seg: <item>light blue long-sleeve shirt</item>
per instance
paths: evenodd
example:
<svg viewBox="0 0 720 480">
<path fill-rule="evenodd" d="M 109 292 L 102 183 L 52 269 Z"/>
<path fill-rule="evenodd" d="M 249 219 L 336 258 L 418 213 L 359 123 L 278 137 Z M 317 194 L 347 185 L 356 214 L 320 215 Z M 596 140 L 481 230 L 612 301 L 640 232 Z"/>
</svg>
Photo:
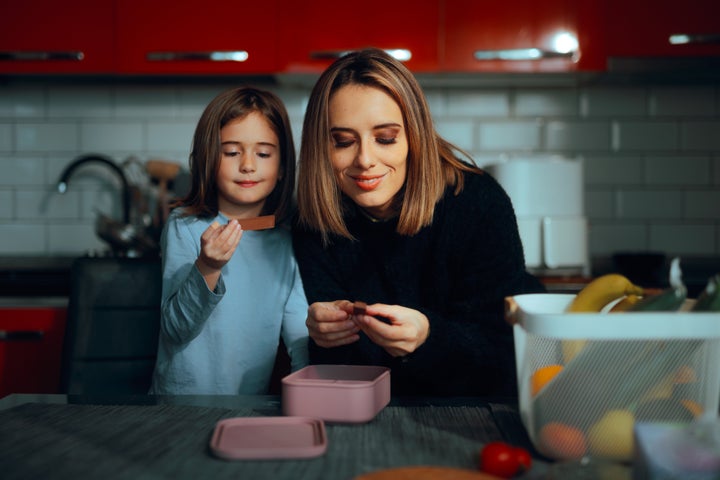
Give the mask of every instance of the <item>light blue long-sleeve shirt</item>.
<svg viewBox="0 0 720 480">
<path fill-rule="evenodd" d="M 245 231 L 233 256 L 223 268 L 215 290 L 211 291 L 195 265 L 200 252 L 200 237 L 213 221 L 225 225 L 229 219 L 220 213 L 216 218 L 204 219 L 193 216 L 181 216 L 178 208 L 169 218 L 161 239 L 163 263 L 163 281 L 161 311 L 161 324 L 157 359 L 150 394 L 267 394 L 280 336 L 288 349 L 293 371 L 308 364 L 307 344 L 308 332 L 305 323 L 308 306 L 292 249 L 290 231 L 281 227 L 259 231 Z"/>
</svg>

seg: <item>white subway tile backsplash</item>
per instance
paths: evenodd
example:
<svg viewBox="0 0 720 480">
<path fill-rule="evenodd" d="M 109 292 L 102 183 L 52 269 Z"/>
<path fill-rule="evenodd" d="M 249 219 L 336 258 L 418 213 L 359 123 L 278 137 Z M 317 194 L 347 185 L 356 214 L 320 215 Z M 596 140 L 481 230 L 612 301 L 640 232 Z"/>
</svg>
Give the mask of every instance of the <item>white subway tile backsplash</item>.
<svg viewBox="0 0 720 480">
<path fill-rule="evenodd" d="M 621 190 L 616 193 L 617 218 L 622 219 L 644 219 L 648 220 L 665 219 L 680 219 L 683 215 L 683 195 L 681 191 L 673 190 L 657 190 L 649 191 Z"/>
<path fill-rule="evenodd" d="M 654 87 L 650 89 L 649 102 L 649 114 L 655 116 L 697 116 L 702 117 L 711 116 L 716 114 L 716 107 L 714 99 L 717 92 L 714 87 L 709 86 L 707 87 L 697 87 L 692 89 L 684 87 Z"/>
<path fill-rule="evenodd" d="M 545 130 L 546 134 L 546 147 L 551 150 L 558 150 L 589 151 L 598 150 L 607 151 L 610 147 L 610 125 L 606 122 L 560 121 L 549 121 L 546 126 Z"/>
<path fill-rule="evenodd" d="M 643 224 L 634 223 L 630 224 L 603 222 L 599 221 L 595 222 L 591 221 L 589 228 L 589 250 L 595 255 L 607 255 L 621 251 L 641 251 L 648 250 L 648 228 Z"/>
<path fill-rule="evenodd" d="M 614 218 L 615 207 L 614 206 L 614 192 L 611 190 L 587 190 L 585 193 L 585 213 L 587 217 L 597 219 L 610 219 Z"/>
<path fill-rule="evenodd" d="M 71 119 L 107 118 L 113 114 L 112 96 L 110 91 L 104 87 L 95 87 L 81 86 L 75 87 L 63 86 L 49 88 L 47 94 L 47 116 L 54 119 L 59 117 Z"/>
<path fill-rule="evenodd" d="M 644 180 L 644 160 L 640 157 L 632 157 L 623 156 L 619 157 L 611 156 L 598 156 L 588 155 L 584 157 L 584 164 L 585 184 L 590 186 L 597 185 L 641 185 Z"/>
<path fill-rule="evenodd" d="M 42 157 L 14 156 L 8 156 L 4 155 L 0 157 L 0 172 L 2 172 L 2 176 L 0 176 L 0 186 L 11 186 L 24 185 L 45 186 L 47 182 L 45 175 L 45 161 Z"/>
<path fill-rule="evenodd" d="M 45 114 L 45 91 L 42 87 L 30 86 L 26 87 L 22 86 L 0 86 L 0 118 L 8 118 L 12 119 L 19 118 L 44 118 Z"/>
<path fill-rule="evenodd" d="M 78 219 L 80 211 L 80 197 L 78 192 L 74 191 L 69 191 L 62 195 L 55 191 L 48 188 L 42 189 L 37 189 L 23 188 L 16 191 L 15 196 L 17 204 L 16 209 L 17 218 L 22 221 L 31 220 L 57 220 Z"/>
<path fill-rule="evenodd" d="M 708 157 L 701 156 L 697 157 L 681 156 L 656 156 L 650 155 L 646 160 L 646 180 L 648 185 L 700 186 L 709 184 L 710 180 L 710 161 Z"/>
<path fill-rule="evenodd" d="M 703 254 L 720 254 L 720 149 L 720 91 L 718 85 L 633 84 L 541 87 L 518 84 L 504 87 L 432 85 L 424 88 L 436 128 L 443 137 L 470 153 L 476 164 L 482 166 L 518 157 L 560 155 L 584 159 L 585 207 L 590 227 L 590 255 L 604 255 L 620 250 L 647 250 L 663 246 Z M 96 210 L 120 219 L 119 181 L 106 169 L 90 165 L 76 172 L 65 196 L 54 193 L 60 172 L 79 155 L 101 153 L 120 163 L 131 154 L 141 159 L 165 158 L 186 167 L 191 141 L 199 116 L 209 101 L 221 91 L 240 85 L 237 81 L 156 84 L 84 81 L 82 87 L 65 80 L 39 82 L 16 79 L 0 87 L 0 214 L 0 254 L 77 254 L 106 248 L 93 232 Z M 275 92 L 287 105 L 297 150 L 310 87 L 292 84 L 257 85 Z M 699 235 L 698 239 L 682 240 L 685 235 Z M 663 234 L 669 235 L 662 246 L 658 239 Z"/>
<path fill-rule="evenodd" d="M 533 116 L 542 117 L 549 116 L 553 117 L 560 116 L 577 116 L 578 112 L 578 96 L 577 91 L 570 89 L 545 89 L 543 90 L 531 90 L 518 92 L 515 96 L 515 101 L 514 112 L 516 116 Z"/>
<path fill-rule="evenodd" d="M 145 150 L 145 133 L 144 124 L 137 122 L 119 122 L 97 121 L 95 122 L 84 122 L 80 124 L 80 150 L 84 152 L 96 152 L 107 154 L 114 152 L 136 151 L 137 152 Z"/>
<path fill-rule="evenodd" d="M 177 97 L 178 99 L 178 116 L 184 118 L 191 119 L 197 122 L 208 103 L 216 96 L 222 92 L 233 87 L 229 85 L 220 85 L 208 87 L 201 86 L 197 87 L 182 87 L 178 89 Z"/>
<path fill-rule="evenodd" d="M 691 150 L 695 151 L 700 150 L 715 151 L 720 150 L 720 119 L 713 121 L 691 121 L 683 122 L 681 126 L 681 145 L 684 150 Z"/>
<path fill-rule="evenodd" d="M 720 189 L 711 190 L 691 191 L 686 192 L 686 196 L 684 208 L 684 217 L 688 219 L 715 219 L 720 220 Z"/>
<path fill-rule="evenodd" d="M 638 151 L 642 150 L 653 151 L 658 151 L 677 150 L 679 146 L 679 130 L 676 122 L 670 122 L 618 121 L 613 123 L 613 127 L 612 132 L 613 136 L 612 143 L 614 150 L 623 151 Z"/>
<path fill-rule="evenodd" d="M 137 87 L 118 87 L 115 92 L 115 115 L 119 118 L 135 118 L 139 119 L 148 118 L 164 119 L 178 117 L 179 110 L 177 102 L 177 95 L 174 88 L 167 86 L 158 86 L 148 87 L 139 86 Z"/>
<path fill-rule="evenodd" d="M 438 133 L 444 138 L 458 147 L 465 150 L 472 150 L 474 147 L 473 141 L 474 137 L 473 133 L 474 125 L 472 121 L 466 120 L 440 120 L 435 123 L 435 127 Z"/>
<path fill-rule="evenodd" d="M 0 123 L 0 152 L 12 152 L 14 148 L 13 145 L 13 126 L 9 123 Z"/>
<path fill-rule="evenodd" d="M 534 150 L 540 148 L 540 123 L 536 121 L 517 122 L 507 121 L 501 122 L 481 122 L 478 128 L 478 145 L 480 149 L 485 150 L 522 151 Z"/>
<path fill-rule="evenodd" d="M 435 88 L 426 88 L 425 90 L 426 100 L 430 111 L 434 118 L 438 118 L 448 114 L 447 101 L 448 96 L 443 89 Z"/>
<path fill-rule="evenodd" d="M 302 118 L 304 115 L 309 99 L 309 92 L 299 89 L 283 88 L 285 89 L 280 89 L 274 92 L 279 96 L 284 103 L 289 116 L 296 116 Z M 298 124 L 298 132 L 300 126 Z"/>
<path fill-rule="evenodd" d="M 35 255 L 46 250 L 46 226 L 42 224 L 17 222 L 11 223 L 0 223 L 0 251 L 0 255 Z"/>
<path fill-rule="evenodd" d="M 606 87 L 595 87 L 582 90 L 580 94 L 580 108 L 582 116 L 593 117 L 616 117 L 643 116 L 647 114 L 647 94 L 645 89 L 641 87 L 618 87 L 614 88 Z"/>
<path fill-rule="evenodd" d="M 649 246 L 651 250 L 673 252 L 677 254 L 696 255 L 711 253 L 720 253 L 714 249 L 717 243 L 716 236 L 716 229 L 713 225 L 659 224 L 650 226 L 650 239 Z"/>
<path fill-rule="evenodd" d="M 448 114 L 453 115 L 466 115 L 480 118 L 487 117 L 505 117 L 509 116 L 509 93 L 504 91 L 476 91 L 460 90 L 454 92 L 448 96 L 447 105 Z"/>
<path fill-rule="evenodd" d="M 46 152 L 50 153 L 61 152 L 72 152 L 78 150 L 78 127 L 76 123 L 70 123 L 55 122 L 51 123 L 24 123 L 16 124 L 15 129 L 15 143 L 17 152 Z"/>
<path fill-rule="evenodd" d="M 4 221 L 12 219 L 14 216 L 15 207 L 13 191 L 8 189 L 4 189 L 0 188 L 0 220 Z"/>
<path fill-rule="evenodd" d="M 107 244 L 100 240 L 95 233 L 93 222 L 74 222 L 63 224 L 52 224 L 48 225 L 48 253 L 58 255 L 81 255 L 91 251 L 98 252 L 102 252 L 108 249 Z"/>
<path fill-rule="evenodd" d="M 178 122 L 150 122 L 147 126 L 147 148 L 150 152 L 163 151 L 172 151 L 180 153 L 186 158 L 189 154 L 196 123 Z"/>
</svg>

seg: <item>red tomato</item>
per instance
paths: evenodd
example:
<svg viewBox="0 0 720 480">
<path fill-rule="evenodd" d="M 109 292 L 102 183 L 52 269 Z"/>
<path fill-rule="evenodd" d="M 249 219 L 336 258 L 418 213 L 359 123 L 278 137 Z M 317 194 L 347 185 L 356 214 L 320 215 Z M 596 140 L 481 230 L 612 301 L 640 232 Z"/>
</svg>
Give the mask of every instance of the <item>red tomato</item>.
<svg viewBox="0 0 720 480">
<path fill-rule="evenodd" d="M 488 443 L 484 446 L 480 453 L 480 470 L 489 474 L 505 478 L 509 478 L 526 471 L 531 467 L 531 457 L 528 451 L 522 448 L 512 446 L 504 442 L 497 441 Z"/>
<path fill-rule="evenodd" d="M 532 464 L 532 458 L 529 452 L 523 448 L 519 447 L 515 447 L 515 454 L 519 464 L 519 471 L 516 473 L 523 473 L 529 470 Z"/>
</svg>

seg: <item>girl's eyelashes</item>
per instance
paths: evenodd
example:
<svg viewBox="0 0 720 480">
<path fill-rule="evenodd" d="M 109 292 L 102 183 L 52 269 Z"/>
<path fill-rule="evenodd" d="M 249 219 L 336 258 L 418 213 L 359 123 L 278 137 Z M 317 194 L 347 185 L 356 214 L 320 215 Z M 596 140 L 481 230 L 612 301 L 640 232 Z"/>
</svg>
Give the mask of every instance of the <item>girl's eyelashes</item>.
<svg viewBox="0 0 720 480">
<path fill-rule="evenodd" d="M 388 145 L 396 143 L 396 137 L 392 136 L 394 137 L 379 137 L 375 140 L 379 143 L 384 145 Z"/>
<path fill-rule="evenodd" d="M 241 155 L 241 152 L 237 150 L 232 150 L 228 151 L 223 151 L 223 155 L 229 157 L 235 157 Z M 257 151 L 259 152 L 255 152 L 255 155 L 260 158 L 268 158 L 272 157 L 273 154 L 271 152 Z"/>
</svg>

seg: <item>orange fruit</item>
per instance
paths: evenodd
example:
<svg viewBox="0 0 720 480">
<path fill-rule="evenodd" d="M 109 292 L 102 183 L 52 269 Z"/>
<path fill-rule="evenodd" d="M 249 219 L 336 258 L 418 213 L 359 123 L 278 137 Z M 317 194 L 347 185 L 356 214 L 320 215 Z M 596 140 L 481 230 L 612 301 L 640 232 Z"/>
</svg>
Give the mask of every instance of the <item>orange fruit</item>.
<svg viewBox="0 0 720 480">
<path fill-rule="evenodd" d="M 565 460 L 578 459 L 583 457 L 587 451 L 587 441 L 583 432 L 579 429 L 563 423 L 557 422 L 549 422 L 542 427 L 539 432 L 539 440 L 538 448 L 541 452 L 554 459 Z"/>
<path fill-rule="evenodd" d="M 699 417 L 703 414 L 704 410 L 703 406 L 697 402 L 693 400 L 689 399 L 683 399 L 679 401 L 686 409 L 692 413 L 695 418 Z"/>
<path fill-rule="evenodd" d="M 534 396 L 563 369 L 563 365 L 551 364 L 538 369 L 531 375 L 531 394 Z"/>
</svg>

